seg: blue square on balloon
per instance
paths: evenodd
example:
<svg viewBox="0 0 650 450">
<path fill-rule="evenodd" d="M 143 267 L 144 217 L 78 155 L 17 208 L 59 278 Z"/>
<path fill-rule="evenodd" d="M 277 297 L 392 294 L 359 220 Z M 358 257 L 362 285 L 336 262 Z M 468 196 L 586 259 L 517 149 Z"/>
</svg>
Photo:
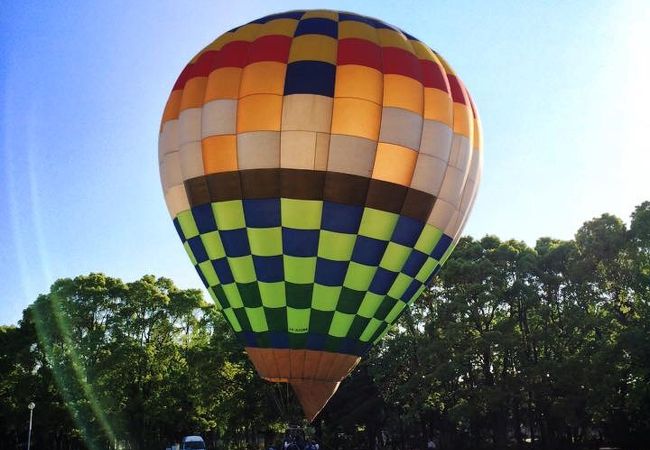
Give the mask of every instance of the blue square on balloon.
<svg viewBox="0 0 650 450">
<path fill-rule="evenodd" d="M 312 256 L 316 256 L 318 248 L 319 230 L 302 230 L 282 227 L 282 241 L 283 253 L 290 256 L 308 257 Z"/>
<path fill-rule="evenodd" d="M 247 255 L 251 253 L 250 251 L 246 229 L 238 229 L 234 230 L 224 230 L 219 232 L 226 255 L 232 257 L 238 257 Z"/>
<path fill-rule="evenodd" d="M 363 212 L 363 206 L 347 205 L 326 201 L 323 203 L 322 220 L 322 229 L 335 232 L 355 234 L 358 232 Z"/>
<path fill-rule="evenodd" d="M 357 350 L 357 341 L 348 338 L 344 338 L 340 341 L 339 348 L 339 349 L 341 353 L 352 354 L 356 354 Z"/>
<path fill-rule="evenodd" d="M 318 333 L 307 333 L 307 339 L 306 348 L 313 350 L 322 350 L 324 347 L 327 339 L 327 335 L 322 334 Z"/>
<path fill-rule="evenodd" d="M 257 346 L 256 334 L 250 331 L 242 331 L 240 334 L 241 338 L 245 343 L 246 346 L 258 347 Z"/>
<path fill-rule="evenodd" d="M 390 289 L 398 274 L 394 272 L 385 269 L 381 267 L 378 267 L 377 270 L 369 287 L 369 291 L 376 294 L 381 295 L 385 295 Z"/>
<path fill-rule="evenodd" d="M 443 256 L 449 247 L 452 241 L 452 238 L 445 234 L 443 234 L 434 248 L 431 254 L 433 258 L 439 261 Z"/>
<path fill-rule="evenodd" d="M 289 340 L 287 332 L 270 331 L 269 334 L 269 339 L 273 348 L 289 348 Z"/>
<path fill-rule="evenodd" d="M 199 263 L 205 261 L 209 259 L 204 245 L 202 241 L 200 236 L 196 236 L 189 239 L 187 242 L 194 257 L 198 264 Z"/>
<path fill-rule="evenodd" d="M 195 268 L 199 276 L 199 277 L 204 285 L 204 286 L 209 287 L 209 285 L 200 268 L 197 264 L 195 267 Z"/>
<path fill-rule="evenodd" d="M 259 256 L 253 255 L 253 261 L 257 279 L 263 282 L 276 282 L 283 281 L 284 277 L 283 266 L 283 260 L 282 256 Z"/>
<path fill-rule="evenodd" d="M 234 282 L 234 278 L 227 260 L 227 258 L 220 258 L 222 259 L 213 260 L 212 264 L 219 279 L 221 284 L 230 284 Z"/>
<path fill-rule="evenodd" d="M 198 230 L 201 234 L 213 231 L 217 229 L 217 228 L 211 204 L 207 203 L 209 204 L 205 204 L 193 207 L 191 211 Z"/>
<path fill-rule="evenodd" d="M 382 258 L 388 243 L 385 241 L 359 235 L 356 240 L 352 255 L 352 261 L 371 266 L 375 266 L 378 265 Z"/>
<path fill-rule="evenodd" d="M 185 237 L 179 222 L 178 219 L 179 218 L 174 218 L 173 223 L 177 233 L 179 236 L 182 242 L 185 242 Z"/>
<path fill-rule="evenodd" d="M 409 256 L 402 270 L 403 273 L 412 277 L 416 276 L 426 261 L 428 257 L 427 255 L 417 250 L 413 250 Z"/>
<path fill-rule="evenodd" d="M 284 89 L 284 95 L 298 94 L 302 93 L 307 94 L 313 94 L 331 97 L 334 95 L 334 88 L 336 68 L 333 64 L 317 61 L 296 61 L 287 65 Z"/>
<path fill-rule="evenodd" d="M 416 243 L 424 226 L 425 225 L 421 222 L 405 216 L 400 216 L 392 236 L 391 241 L 409 247 L 413 247 Z"/>
<path fill-rule="evenodd" d="M 413 280 L 408 287 L 401 297 L 401 298 L 404 302 L 408 302 L 417 292 L 417 290 L 424 284 L 416 280 Z"/>
<path fill-rule="evenodd" d="M 247 227 L 258 228 L 266 228 L 277 227 L 281 225 L 280 206 L 280 198 L 275 198 L 273 199 L 247 199 L 243 200 L 243 206 L 246 224 Z"/>
<path fill-rule="evenodd" d="M 335 261 L 318 257 L 316 265 L 315 282 L 325 286 L 340 286 L 342 285 L 346 275 L 349 263 L 346 261 Z"/>
<path fill-rule="evenodd" d="M 338 37 L 338 22 L 324 18 L 307 18 L 309 19 L 304 19 L 299 22 L 294 35 L 296 37 L 303 35 L 312 34 L 323 35 L 331 37 L 335 39 Z"/>
</svg>

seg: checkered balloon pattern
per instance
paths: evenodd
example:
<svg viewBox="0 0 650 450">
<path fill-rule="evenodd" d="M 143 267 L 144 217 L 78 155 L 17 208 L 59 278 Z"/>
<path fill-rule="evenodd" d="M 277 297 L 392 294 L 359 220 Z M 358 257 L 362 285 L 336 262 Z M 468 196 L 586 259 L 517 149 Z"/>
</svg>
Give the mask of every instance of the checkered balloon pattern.
<svg viewBox="0 0 650 450">
<path fill-rule="evenodd" d="M 476 194 L 482 165 L 480 126 L 475 106 L 460 79 L 437 53 L 411 35 L 381 21 L 355 14 L 322 10 L 285 12 L 262 18 L 222 34 L 189 62 L 175 84 L 163 113 L 159 143 L 160 172 L 167 205 L 183 245 L 207 289 L 245 347 L 317 350 L 362 356 L 416 300 L 450 254 L 468 216 Z"/>
</svg>

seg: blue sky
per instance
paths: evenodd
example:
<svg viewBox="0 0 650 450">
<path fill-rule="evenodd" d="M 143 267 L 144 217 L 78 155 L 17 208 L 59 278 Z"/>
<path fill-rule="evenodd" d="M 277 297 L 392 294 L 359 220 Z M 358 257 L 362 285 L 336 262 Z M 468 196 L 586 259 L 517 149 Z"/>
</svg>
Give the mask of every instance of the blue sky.
<svg viewBox="0 0 650 450">
<path fill-rule="evenodd" d="M 17 322 L 23 309 L 58 278 L 99 271 L 131 281 L 147 273 L 171 277 L 181 287 L 200 287 L 200 281 L 183 252 L 165 208 L 157 169 L 157 134 L 161 112 L 172 85 L 185 63 L 203 46 L 228 29 L 269 13 L 291 9 L 315 8 L 344 9 L 376 17 L 405 29 L 444 55 L 468 85 L 482 116 L 485 139 L 484 174 L 479 196 L 466 233 L 479 237 L 488 233 L 533 243 L 540 235 L 569 239 L 584 221 L 607 211 L 627 219 L 634 206 L 650 198 L 649 157 L 650 101 L 650 6 L 647 2 L 587 1 L 566 2 L 378 1 L 303 1 L 185 2 L 4 2 L 0 23 L 0 324 Z"/>
</svg>

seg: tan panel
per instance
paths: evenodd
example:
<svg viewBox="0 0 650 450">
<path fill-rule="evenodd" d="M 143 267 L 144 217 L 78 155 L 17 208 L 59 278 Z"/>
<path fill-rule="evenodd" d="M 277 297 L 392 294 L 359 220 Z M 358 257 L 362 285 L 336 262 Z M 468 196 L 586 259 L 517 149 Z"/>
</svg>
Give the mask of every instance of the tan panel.
<svg viewBox="0 0 650 450">
<path fill-rule="evenodd" d="M 452 166 L 448 166 L 438 198 L 448 202 L 456 208 L 460 207 L 460 199 L 465 181 L 466 177 L 466 173 L 463 171 Z"/>
<path fill-rule="evenodd" d="M 347 97 L 364 99 L 378 104 L 382 104 L 383 92 L 383 74 L 377 70 L 369 67 L 351 64 L 337 66 L 336 71 L 335 92 L 334 97 Z"/>
<path fill-rule="evenodd" d="M 461 220 L 460 211 L 455 210 L 450 219 L 447 225 L 442 231 L 449 236 L 454 237 L 458 231 L 460 225 Z"/>
<path fill-rule="evenodd" d="M 291 357 L 289 358 L 290 362 L 289 379 L 303 379 L 305 374 L 304 371 L 306 352 L 305 350 L 294 350 Z"/>
<path fill-rule="evenodd" d="M 459 169 L 464 172 L 468 169 L 469 160 L 471 153 L 471 144 L 470 139 L 462 135 L 454 134 L 452 141 L 451 150 L 449 160 L 449 164 Z"/>
<path fill-rule="evenodd" d="M 164 156 L 162 163 L 163 176 L 162 180 L 164 189 L 167 190 L 169 187 L 182 184 L 183 180 L 181 168 L 180 155 L 178 151 L 174 151 Z"/>
<path fill-rule="evenodd" d="M 427 223 L 432 225 L 441 230 L 446 229 L 449 222 L 456 211 L 454 206 L 443 200 L 437 199 L 435 203 L 432 211 L 427 221 Z"/>
<path fill-rule="evenodd" d="M 240 98 L 254 94 L 270 94 L 283 95 L 286 69 L 286 64 L 274 61 L 263 61 L 248 65 L 243 70 L 239 95 Z"/>
<path fill-rule="evenodd" d="M 347 173 L 366 177 L 370 177 L 372 172 L 377 146 L 375 141 L 353 136 L 333 135 L 330 136 L 330 144 L 327 171 Z"/>
<path fill-rule="evenodd" d="M 163 156 L 171 152 L 178 150 L 178 120 L 171 120 L 162 124 L 161 131 L 159 138 L 159 160 L 162 160 Z"/>
<path fill-rule="evenodd" d="M 331 133 L 352 136 L 356 136 L 374 140 L 378 140 L 381 120 L 382 109 L 380 105 L 366 100 L 351 98 L 335 98 L 332 117 L 332 122 Z"/>
<path fill-rule="evenodd" d="M 329 133 L 317 133 L 317 137 L 316 144 L 315 153 L 314 170 L 327 170 L 328 159 L 329 157 L 330 135 Z"/>
<path fill-rule="evenodd" d="M 282 130 L 299 130 L 321 132 L 329 132 L 331 126 L 332 108 L 333 98 L 324 96 L 309 94 L 292 94 L 284 97 L 283 101 L 282 120 Z"/>
<path fill-rule="evenodd" d="M 429 120 L 424 120 L 421 143 L 420 146 L 420 152 L 443 160 L 448 161 L 450 154 L 453 131 L 449 126 L 440 122 Z"/>
<path fill-rule="evenodd" d="M 305 169 L 313 169 L 314 165 L 317 136 L 316 132 L 306 131 L 281 131 L 281 149 L 280 154 L 281 156 L 280 167 L 284 168 Z"/>
<path fill-rule="evenodd" d="M 236 122 L 237 100 L 231 99 L 223 99 L 211 101 L 205 104 L 203 108 L 202 121 L 202 138 L 210 136 L 235 134 L 236 130 Z"/>
<path fill-rule="evenodd" d="M 237 132 L 241 133 L 245 132 L 266 130 L 271 131 L 279 131 L 281 122 L 282 106 L 283 97 L 278 95 L 268 94 L 256 94 L 240 99 L 238 106 L 237 117 Z"/>
<path fill-rule="evenodd" d="M 237 152 L 238 166 L 240 170 L 260 168 L 276 168 L 280 167 L 280 133 L 271 131 L 261 131 L 237 134 Z"/>
<path fill-rule="evenodd" d="M 169 213 L 172 218 L 175 218 L 180 212 L 185 211 L 191 209 L 188 201 L 186 192 L 183 184 L 170 187 L 165 193 L 165 199 Z"/>
<path fill-rule="evenodd" d="M 384 83 L 383 106 L 401 108 L 411 111 L 421 116 L 423 113 L 423 85 L 418 81 L 412 78 L 406 76 L 395 74 L 386 74 L 384 77 Z"/>
<path fill-rule="evenodd" d="M 402 146 L 418 151 L 420 147 L 422 130 L 422 118 L 419 114 L 399 108 L 384 107 L 382 113 L 379 141 Z"/>
<path fill-rule="evenodd" d="M 239 96 L 239 89 L 242 71 L 242 68 L 230 67 L 213 70 L 208 77 L 208 82 L 206 88 L 204 100 L 206 102 L 217 99 L 237 99 Z"/>
<path fill-rule="evenodd" d="M 204 174 L 202 148 L 200 140 L 199 142 L 193 142 L 182 145 L 179 150 L 181 166 L 181 170 L 184 181 L 185 180 L 205 175 Z"/>
<path fill-rule="evenodd" d="M 188 109 L 181 112 L 179 118 L 179 143 L 180 145 L 191 142 L 200 141 L 201 137 L 201 131 L 202 119 L 201 121 L 202 112 L 202 108 L 191 108 L 193 109 Z"/>
<path fill-rule="evenodd" d="M 292 42 L 288 60 L 289 63 L 297 61 L 320 61 L 336 65 L 337 51 L 337 47 L 338 43 L 336 39 L 324 35 L 308 34 L 294 37 Z"/>
<path fill-rule="evenodd" d="M 444 177 L 447 166 L 446 162 L 437 158 L 421 153 L 419 152 L 411 184 L 412 188 L 438 196 Z"/>
<path fill-rule="evenodd" d="M 377 147 L 374 165 L 372 174 L 372 178 L 402 185 L 409 186 L 411 182 L 418 154 L 416 151 L 402 146 L 380 142 Z"/>
</svg>

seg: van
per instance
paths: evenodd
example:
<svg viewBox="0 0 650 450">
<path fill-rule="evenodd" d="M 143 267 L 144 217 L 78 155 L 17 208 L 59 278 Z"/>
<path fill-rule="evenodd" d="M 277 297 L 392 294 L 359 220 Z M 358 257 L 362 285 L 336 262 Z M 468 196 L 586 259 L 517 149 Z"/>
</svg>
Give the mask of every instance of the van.
<svg viewBox="0 0 650 450">
<path fill-rule="evenodd" d="M 205 450 L 206 448 L 204 441 L 200 436 L 186 436 L 182 438 L 180 450 Z"/>
</svg>

